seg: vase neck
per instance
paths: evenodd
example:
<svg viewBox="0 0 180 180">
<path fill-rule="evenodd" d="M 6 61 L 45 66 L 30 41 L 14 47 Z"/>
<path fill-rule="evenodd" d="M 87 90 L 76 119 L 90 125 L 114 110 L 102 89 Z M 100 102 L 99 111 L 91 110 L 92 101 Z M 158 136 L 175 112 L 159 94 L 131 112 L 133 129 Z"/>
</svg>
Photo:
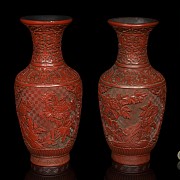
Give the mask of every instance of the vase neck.
<svg viewBox="0 0 180 180">
<path fill-rule="evenodd" d="M 139 67 L 149 65 L 149 62 L 147 52 L 147 47 L 149 34 L 152 29 L 153 28 L 147 27 L 149 28 L 143 27 L 132 27 L 134 28 L 129 27 L 123 28 L 125 27 L 114 27 L 115 30 L 117 34 L 118 40 L 118 53 L 116 63 L 117 64 L 120 66 L 128 66 Z"/>
<path fill-rule="evenodd" d="M 38 66 L 50 66 L 59 65 L 63 63 L 64 62 L 61 49 L 61 41 L 63 32 L 66 25 L 28 25 L 29 30 L 30 29 L 32 37 L 33 45 L 33 52 L 31 61 L 31 65 Z"/>
</svg>

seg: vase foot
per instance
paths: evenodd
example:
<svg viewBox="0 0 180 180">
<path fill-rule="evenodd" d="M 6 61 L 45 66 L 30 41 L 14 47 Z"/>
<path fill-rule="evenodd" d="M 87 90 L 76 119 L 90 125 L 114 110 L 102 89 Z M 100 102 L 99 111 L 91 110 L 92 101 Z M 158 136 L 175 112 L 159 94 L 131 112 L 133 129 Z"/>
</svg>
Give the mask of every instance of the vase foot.
<svg viewBox="0 0 180 180">
<path fill-rule="evenodd" d="M 69 168 L 69 163 L 63 164 L 65 165 L 57 166 L 39 166 L 32 163 L 31 164 L 31 168 L 34 173 L 42 175 L 51 176 L 57 175 L 62 173 Z"/>
<path fill-rule="evenodd" d="M 65 164 L 70 160 L 70 156 L 68 155 L 57 157 L 43 157 L 33 156 L 32 154 L 31 159 L 31 163 L 37 165 L 37 166 L 50 167 L 54 166 L 55 167 L 61 166 Z"/>
<path fill-rule="evenodd" d="M 134 165 L 119 164 L 119 163 L 113 161 L 112 165 L 113 167 L 113 168 L 122 173 L 129 173 L 127 174 L 136 173 L 141 173 L 149 170 L 150 166 L 150 163 L 149 162 L 144 164 Z"/>
<path fill-rule="evenodd" d="M 112 153 L 112 157 L 113 161 L 117 162 L 117 163 L 126 165 L 139 166 L 139 165 L 148 163 L 150 160 L 150 154 L 139 155 L 133 156 L 127 155 L 129 156 L 123 155 L 121 155 Z"/>
</svg>

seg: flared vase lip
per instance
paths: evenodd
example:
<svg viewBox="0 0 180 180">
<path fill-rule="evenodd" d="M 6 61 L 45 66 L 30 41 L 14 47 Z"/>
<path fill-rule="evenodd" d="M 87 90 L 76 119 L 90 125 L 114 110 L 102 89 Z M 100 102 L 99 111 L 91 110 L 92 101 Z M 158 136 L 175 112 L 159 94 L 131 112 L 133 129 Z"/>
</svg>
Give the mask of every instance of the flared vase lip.
<svg viewBox="0 0 180 180">
<path fill-rule="evenodd" d="M 148 27 L 155 26 L 160 22 L 157 20 L 152 18 L 140 17 L 115 17 L 117 18 L 112 18 L 108 20 L 108 22 L 109 24 L 114 26 L 129 27 Z"/>
<path fill-rule="evenodd" d="M 64 15 L 27 15 L 29 16 L 24 16 L 20 18 L 20 20 L 23 24 L 30 25 L 53 25 L 64 24 L 68 24 L 72 21 L 72 17 Z"/>
</svg>

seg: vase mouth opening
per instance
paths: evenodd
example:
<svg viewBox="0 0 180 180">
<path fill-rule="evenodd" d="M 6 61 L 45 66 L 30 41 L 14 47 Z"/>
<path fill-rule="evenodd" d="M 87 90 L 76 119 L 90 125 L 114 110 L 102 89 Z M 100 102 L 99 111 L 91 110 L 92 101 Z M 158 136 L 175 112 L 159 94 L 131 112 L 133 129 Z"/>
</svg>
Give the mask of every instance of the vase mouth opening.
<svg viewBox="0 0 180 180">
<path fill-rule="evenodd" d="M 29 16 L 20 17 L 22 18 L 19 20 L 25 24 L 64 24 L 69 23 L 73 20 L 72 19 L 70 16 L 60 15 L 31 15 Z"/>
<path fill-rule="evenodd" d="M 113 25 L 126 26 L 150 26 L 158 24 L 158 21 L 155 19 L 140 17 L 116 17 L 118 18 L 113 18 L 108 20 L 109 23 Z"/>
</svg>

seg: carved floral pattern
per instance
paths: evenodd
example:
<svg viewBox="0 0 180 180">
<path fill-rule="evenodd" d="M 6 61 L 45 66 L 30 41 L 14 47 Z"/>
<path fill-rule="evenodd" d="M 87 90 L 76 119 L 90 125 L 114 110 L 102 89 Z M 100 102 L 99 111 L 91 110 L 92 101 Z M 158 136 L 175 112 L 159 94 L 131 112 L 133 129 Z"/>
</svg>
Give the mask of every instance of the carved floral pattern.
<svg viewBox="0 0 180 180">
<path fill-rule="evenodd" d="M 63 148 L 67 144 L 74 140 L 77 132 L 80 114 L 81 100 L 80 102 L 81 96 L 81 89 L 75 86 L 68 86 L 66 87 L 57 87 L 49 89 L 50 88 L 41 88 L 35 89 L 31 87 L 22 88 L 18 87 L 18 90 L 16 96 L 17 111 L 19 119 L 21 126 L 23 136 L 27 145 L 33 148 Z"/>
<path fill-rule="evenodd" d="M 41 67 L 35 67 L 30 65 L 18 74 L 17 79 L 17 81 L 20 81 L 21 83 L 28 84 L 44 84 L 48 85 L 53 84 L 67 84 L 67 83 L 76 81 L 79 77 L 77 73 L 71 68 L 64 64 L 64 65 L 61 66 L 57 68 L 58 67 L 45 67 L 47 68 Z"/>
<path fill-rule="evenodd" d="M 117 58 L 117 61 L 120 63 L 130 65 L 144 64 L 148 63 L 147 50 L 147 45 L 149 33 L 151 30 L 151 28 L 127 28 L 119 27 L 115 26 L 114 28 L 116 31 L 118 38 L 118 44 L 119 50 Z"/>
<path fill-rule="evenodd" d="M 62 60 L 63 59 L 61 49 L 61 44 L 62 34 L 66 26 L 62 25 L 49 26 L 45 25 L 35 25 L 27 27 L 30 29 L 32 36 L 33 44 L 33 48 L 32 63 L 56 63 Z"/>
<path fill-rule="evenodd" d="M 152 85 L 158 83 L 163 83 L 164 81 L 164 79 L 162 75 L 150 66 L 145 68 L 123 68 L 119 67 L 116 65 L 114 65 L 114 66 L 104 73 L 101 77 L 100 81 L 101 81 L 110 85 L 119 86 L 123 85 L 134 86 L 139 86 Z"/>
<path fill-rule="evenodd" d="M 128 89 L 108 88 L 101 83 L 99 87 L 100 107 L 102 117 L 104 130 L 106 135 L 107 141 L 111 144 L 116 147 L 123 148 L 132 148 L 145 147 L 152 146 L 157 140 L 158 135 L 160 127 L 162 120 L 162 116 L 164 111 L 164 107 L 165 101 L 162 102 L 159 96 L 156 94 L 151 93 L 148 89 Z M 156 88 L 158 90 L 162 88 Z"/>
</svg>

